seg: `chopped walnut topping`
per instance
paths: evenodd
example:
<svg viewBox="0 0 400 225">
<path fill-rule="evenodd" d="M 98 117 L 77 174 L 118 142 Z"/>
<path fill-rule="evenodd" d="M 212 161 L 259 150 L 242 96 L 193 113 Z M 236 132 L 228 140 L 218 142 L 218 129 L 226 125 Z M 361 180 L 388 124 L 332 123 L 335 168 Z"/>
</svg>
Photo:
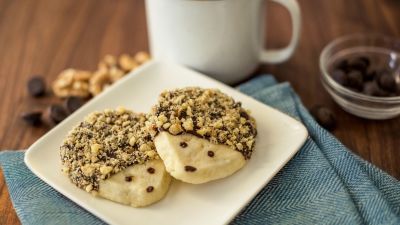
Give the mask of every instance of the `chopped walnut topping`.
<svg viewBox="0 0 400 225">
<path fill-rule="evenodd" d="M 100 168 L 100 172 L 102 175 L 106 175 L 112 171 L 113 169 L 113 167 L 109 166 L 103 166 L 101 167 Z"/>
<path fill-rule="evenodd" d="M 93 186 L 94 185 L 90 184 L 86 186 L 85 189 L 88 193 L 89 192 L 93 190 Z"/>
<path fill-rule="evenodd" d="M 167 131 L 173 135 L 177 135 L 186 132 L 208 140 L 214 144 L 222 144 L 230 146 L 231 148 L 241 152 L 245 159 L 249 159 L 254 148 L 255 140 L 257 133 L 255 119 L 251 117 L 249 112 L 242 108 L 241 103 L 234 100 L 220 91 L 215 89 L 205 89 L 194 87 L 178 89 L 170 91 L 165 91 L 160 94 L 158 103 L 153 108 L 150 120 L 152 125 L 156 127 L 158 131 Z"/>
<path fill-rule="evenodd" d="M 143 152 L 150 151 L 151 149 L 151 147 L 145 143 L 141 145 L 140 146 L 139 150 Z"/>
<path fill-rule="evenodd" d="M 91 150 L 92 154 L 97 155 L 98 154 L 100 149 L 101 149 L 102 146 L 101 145 L 96 143 L 96 144 L 91 145 Z"/>
<path fill-rule="evenodd" d="M 158 118 L 159 121 L 163 124 L 167 122 L 168 120 L 168 118 L 164 115 L 160 115 Z"/>
<path fill-rule="evenodd" d="M 184 129 L 188 131 L 192 131 L 193 129 L 193 120 L 190 118 L 189 118 L 185 120 L 182 125 Z"/>
<path fill-rule="evenodd" d="M 145 155 L 147 155 L 151 158 L 152 158 L 156 157 L 154 156 L 157 155 L 156 151 L 152 150 L 144 152 L 147 154 Z"/>
<path fill-rule="evenodd" d="M 176 135 L 182 132 L 183 131 L 181 125 L 177 123 L 173 124 L 168 128 L 170 129 L 168 129 L 171 134 Z"/>
<path fill-rule="evenodd" d="M 159 158 L 155 150 L 150 128 L 145 125 L 146 118 L 144 114 L 137 114 L 123 108 L 119 108 L 115 110 L 105 110 L 102 112 L 96 112 L 89 115 L 76 127 L 71 131 L 64 141 L 60 149 L 63 172 L 67 174 L 75 185 L 89 192 L 98 191 L 99 185 L 99 181 L 106 179 L 129 166 L 136 164 L 142 164 L 149 160 Z"/>
<path fill-rule="evenodd" d="M 134 146 L 136 142 L 136 139 L 133 135 L 129 140 L 129 144 L 132 146 Z"/>
</svg>

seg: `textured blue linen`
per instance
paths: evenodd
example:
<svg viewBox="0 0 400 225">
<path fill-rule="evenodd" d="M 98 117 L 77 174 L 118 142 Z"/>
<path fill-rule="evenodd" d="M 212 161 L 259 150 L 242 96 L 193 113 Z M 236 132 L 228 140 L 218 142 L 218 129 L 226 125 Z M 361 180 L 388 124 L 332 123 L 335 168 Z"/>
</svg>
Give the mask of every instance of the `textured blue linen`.
<svg viewBox="0 0 400 225">
<path fill-rule="evenodd" d="M 330 134 L 320 127 L 311 117 L 297 96 L 288 83 L 277 84 L 273 76 L 261 76 L 239 86 L 240 90 L 264 103 L 274 107 L 301 121 L 307 127 L 310 136 L 303 147 L 294 157 L 251 202 L 230 224 L 382 224 L 400 224 L 400 182 L 379 169 L 350 152 Z M 31 173 L 23 162 L 23 152 L 6 152 L 0 152 L 0 160 L 9 190 L 13 204 L 20 219 L 23 224 L 103 224 L 103 222 L 83 209 L 67 199 Z"/>
</svg>

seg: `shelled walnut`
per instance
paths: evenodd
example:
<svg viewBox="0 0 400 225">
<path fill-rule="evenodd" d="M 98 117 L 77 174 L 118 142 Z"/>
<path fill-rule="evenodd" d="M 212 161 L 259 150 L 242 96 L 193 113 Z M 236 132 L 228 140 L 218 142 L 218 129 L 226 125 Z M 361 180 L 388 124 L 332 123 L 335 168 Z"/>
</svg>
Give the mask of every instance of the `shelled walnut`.
<svg viewBox="0 0 400 225">
<path fill-rule="evenodd" d="M 67 69 L 61 72 L 57 79 L 53 82 L 52 88 L 55 95 L 59 97 L 64 98 L 71 96 L 76 96 L 85 98 L 98 95 L 106 88 L 120 79 L 130 72 L 149 60 L 150 58 L 149 54 L 141 51 L 132 56 L 125 54 L 120 55 L 118 58 L 112 55 L 107 55 L 99 62 L 97 70 L 92 72 L 74 69 Z"/>
<path fill-rule="evenodd" d="M 58 77 L 54 82 L 52 86 L 52 89 L 55 95 L 59 97 L 64 98 L 71 96 L 83 97 L 85 98 L 90 96 L 89 87 L 89 80 L 93 74 L 89 71 L 70 69 L 66 69 L 60 73 Z"/>
</svg>

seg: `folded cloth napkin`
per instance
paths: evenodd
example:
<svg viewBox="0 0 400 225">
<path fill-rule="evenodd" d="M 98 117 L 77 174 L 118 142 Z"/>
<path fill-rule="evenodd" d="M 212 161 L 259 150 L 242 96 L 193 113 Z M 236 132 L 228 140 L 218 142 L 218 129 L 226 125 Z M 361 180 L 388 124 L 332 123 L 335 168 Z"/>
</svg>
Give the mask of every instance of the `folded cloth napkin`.
<svg viewBox="0 0 400 225">
<path fill-rule="evenodd" d="M 288 83 L 277 84 L 273 76 L 260 76 L 239 86 L 239 90 L 262 102 L 278 109 L 303 122 L 307 128 L 310 136 L 303 147 L 294 157 L 262 190 L 230 224 L 369 224 L 400 224 L 400 182 L 379 169 L 348 151 L 343 145 L 314 121 L 302 104 L 300 100 Z M 13 204 L 20 219 L 23 224 L 103 224 L 103 222 L 63 196 L 32 174 L 23 162 L 24 152 L 0 152 L 0 160 Z"/>
</svg>

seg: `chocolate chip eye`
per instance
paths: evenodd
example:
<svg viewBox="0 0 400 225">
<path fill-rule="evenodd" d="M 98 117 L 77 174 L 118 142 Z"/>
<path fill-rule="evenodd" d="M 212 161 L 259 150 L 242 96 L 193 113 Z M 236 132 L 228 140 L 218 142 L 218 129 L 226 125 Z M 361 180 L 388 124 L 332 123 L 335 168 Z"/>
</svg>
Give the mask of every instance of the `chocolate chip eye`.
<svg viewBox="0 0 400 225">
<path fill-rule="evenodd" d="M 148 193 L 152 192 L 154 189 L 154 187 L 152 186 L 148 186 L 146 190 Z"/>
<path fill-rule="evenodd" d="M 180 146 L 183 148 L 185 148 L 189 145 L 185 142 L 180 142 Z"/>
<path fill-rule="evenodd" d="M 133 179 L 133 177 L 131 176 L 126 176 L 125 179 L 126 182 L 131 182 Z"/>
<path fill-rule="evenodd" d="M 155 169 L 151 167 L 150 166 L 147 170 L 148 173 L 153 174 L 155 173 Z"/>
<path fill-rule="evenodd" d="M 185 166 L 185 171 L 190 172 L 195 172 L 197 169 L 195 167 L 191 166 Z"/>
<path fill-rule="evenodd" d="M 207 154 L 209 157 L 214 157 L 214 155 L 215 155 L 213 151 L 208 151 Z"/>
</svg>

